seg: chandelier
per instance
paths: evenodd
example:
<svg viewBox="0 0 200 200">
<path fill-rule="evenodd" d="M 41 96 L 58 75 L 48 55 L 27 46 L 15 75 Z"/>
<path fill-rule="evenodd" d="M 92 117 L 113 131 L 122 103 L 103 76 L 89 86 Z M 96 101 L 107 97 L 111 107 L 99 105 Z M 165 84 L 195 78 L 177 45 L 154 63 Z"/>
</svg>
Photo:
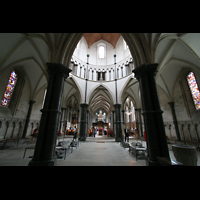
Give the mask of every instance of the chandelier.
<svg viewBox="0 0 200 200">
<path fill-rule="evenodd" d="M 131 115 L 133 113 L 129 110 L 128 110 L 125 112 L 127 115 Z"/>
</svg>

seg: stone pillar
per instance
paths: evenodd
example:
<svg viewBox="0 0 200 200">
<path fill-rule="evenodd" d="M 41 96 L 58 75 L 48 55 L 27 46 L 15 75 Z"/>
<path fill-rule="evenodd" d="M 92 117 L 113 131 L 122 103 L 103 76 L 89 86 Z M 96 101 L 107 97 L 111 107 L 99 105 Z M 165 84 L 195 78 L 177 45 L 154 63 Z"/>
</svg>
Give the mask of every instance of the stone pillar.
<svg viewBox="0 0 200 200">
<path fill-rule="evenodd" d="M 33 159 L 29 162 L 29 166 L 38 166 L 36 165 L 45 166 L 52 166 L 56 164 L 56 160 L 55 149 L 58 130 L 59 123 L 59 119 L 61 112 L 61 107 L 62 99 L 64 84 L 64 79 L 65 79 L 69 76 L 69 72 L 72 70 L 62 64 L 58 63 L 46 63 L 48 67 L 49 78 L 46 96 L 43 109 L 41 110 L 42 114 L 40 122 L 40 128 L 39 126 L 38 136 L 34 153 Z"/>
<path fill-rule="evenodd" d="M 79 141 L 86 141 L 86 134 L 87 118 L 87 110 L 88 104 L 84 103 L 82 103 L 81 105 L 80 103 L 81 111 L 80 125 L 79 136 Z"/>
<path fill-rule="evenodd" d="M 93 80 L 93 76 L 94 70 L 92 70 L 92 82 Z"/>
<path fill-rule="evenodd" d="M 27 137 L 26 136 L 28 125 L 30 121 L 31 111 L 32 113 L 32 108 L 33 104 L 37 101 L 30 100 L 29 103 L 29 107 L 28 112 L 26 118 L 25 124 L 22 137 L 23 138 Z"/>
<path fill-rule="evenodd" d="M 168 102 L 168 103 L 170 106 L 172 114 L 173 120 L 173 121 L 175 128 L 177 139 L 177 140 L 181 141 L 181 139 L 179 129 L 177 120 L 175 111 L 174 106 L 174 102 Z"/>
<path fill-rule="evenodd" d="M 65 135 L 67 123 L 66 116 L 67 118 L 67 108 L 63 107 L 64 114 L 64 118 L 62 122 L 61 130 L 64 135 Z"/>
<path fill-rule="evenodd" d="M 120 104 L 114 104 L 115 109 L 115 113 L 116 119 L 115 117 L 116 121 L 115 119 L 116 125 L 116 134 L 115 141 L 118 142 L 122 142 L 123 140 L 122 132 L 122 128 L 121 113 L 121 109 L 122 105 Z"/>
<path fill-rule="evenodd" d="M 86 125 L 86 129 L 87 137 L 89 137 L 88 128 L 89 130 L 89 110 L 87 110 L 86 118 L 87 120 Z"/>
<path fill-rule="evenodd" d="M 96 81 L 98 81 L 98 70 L 96 70 Z"/>
<path fill-rule="evenodd" d="M 59 129 L 62 133 L 62 124 L 64 112 L 63 106 L 61 109 L 61 113 L 59 121 Z"/>
<path fill-rule="evenodd" d="M 112 111 L 112 125 L 113 133 L 113 137 L 115 137 L 115 133 L 114 120 L 114 115 L 115 111 L 113 109 Z"/>
<path fill-rule="evenodd" d="M 124 129 L 125 124 L 124 113 L 126 111 L 122 110 L 123 123 L 123 125 L 122 129 Z"/>
<path fill-rule="evenodd" d="M 146 136 L 148 153 L 148 158 L 147 165 L 158 166 L 159 164 L 157 157 L 164 157 L 169 160 L 169 153 L 166 138 L 163 120 L 162 113 L 164 112 L 160 109 L 160 105 L 158 97 L 155 79 L 154 77 L 156 73 L 157 63 L 153 63 L 155 64 L 144 64 L 138 67 L 132 71 L 135 75 L 139 82 L 143 111 L 144 120 Z"/>
<path fill-rule="evenodd" d="M 137 123 L 139 124 L 140 136 L 143 137 L 143 129 L 142 125 L 141 112 L 141 108 L 138 108 L 134 110 L 139 112 L 138 113 L 137 112 L 138 116 L 137 122 L 138 121 Z"/>
<path fill-rule="evenodd" d="M 79 117 L 79 110 L 77 110 L 77 138 L 79 138 L 79 132 L 80 128 Z"/>
</svg>

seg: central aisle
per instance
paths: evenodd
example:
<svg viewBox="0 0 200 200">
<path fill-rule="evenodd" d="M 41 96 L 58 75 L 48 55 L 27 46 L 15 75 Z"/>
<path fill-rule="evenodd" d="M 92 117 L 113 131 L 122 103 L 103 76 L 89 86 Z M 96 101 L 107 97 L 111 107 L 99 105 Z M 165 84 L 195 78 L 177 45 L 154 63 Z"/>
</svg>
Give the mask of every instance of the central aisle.
<svg viewBox="0 0 200 200">
<path fill-rule="evenodd" d="M 76 149 L 76 147 L 71 154 L 68 154 L 65 160 L 61 159 L 57 159 L 57 166 L 146 166 L 145 160 L 140 160 L 136 161 L 135 156 L 130 154 L 129 155 L 128 148 L 124 149 L 118 142 L 114 142 L 113 138 L 96 137 L 98 138 L 87 138 L 87 142 L 81 142 L 80 146 Z"/>
</svg>

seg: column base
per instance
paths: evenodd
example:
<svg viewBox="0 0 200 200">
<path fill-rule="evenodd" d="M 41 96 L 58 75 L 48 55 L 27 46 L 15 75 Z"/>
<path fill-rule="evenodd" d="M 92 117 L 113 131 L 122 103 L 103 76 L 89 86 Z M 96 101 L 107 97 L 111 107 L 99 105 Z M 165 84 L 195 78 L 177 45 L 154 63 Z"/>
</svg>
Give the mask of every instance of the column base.
<svg viewBox="0 0 200 200">
<path fill-rule="evenodd" d="M 86 141 L 86 137 L 79 137 L 78 140 L 81 141 Z"/>
<path fill-rule="evenodd" d="M 57 159 L 56 158 L 51 160 L 45 161 L 35 161 L 31 160 L 28 165 L 29 166 L 56 166 L 57 162 Z"/>
<path fill-rule="evenodd" d="M 120 137 L 116 137 L 118 138 L 115 138 L 115 142 L 122 142 L 123 140 L 124 139 Z"/>
<path fill-rule="evenodd" d="M 149 159 L 148 157 L 146 160 L 146 166 L 161 166 L 160 163 Z"/>
</svg>

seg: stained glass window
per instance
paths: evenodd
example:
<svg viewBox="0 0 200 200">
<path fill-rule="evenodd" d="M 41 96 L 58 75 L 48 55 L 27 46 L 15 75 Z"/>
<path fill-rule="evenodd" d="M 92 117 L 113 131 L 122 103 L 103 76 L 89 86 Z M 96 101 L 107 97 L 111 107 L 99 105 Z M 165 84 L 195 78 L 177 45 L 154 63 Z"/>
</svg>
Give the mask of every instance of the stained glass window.
<svg viewBox="0 0 200 200">
<path fill-rule="evenodd" d="M 6 90 L 5 90 L 1 104 L 1 106 L 8 107 L 13 92 L 17 81 L 17 77 L 18 77 L 16 73 L 14 72 L 16 71 L 12 71 L 9 78 L 7 86 L 6 85 Z"/>
<path fill-rule="evenodd" d="M 196 83 L 196 79 L 193 72 L 190 72 L 187 77 L 187 79 L 190 89 L 193 99 L 195 106 L 195 107 L 197 110 L 200 109 L 200 93 L 197 82 Z"/>
</svg>

